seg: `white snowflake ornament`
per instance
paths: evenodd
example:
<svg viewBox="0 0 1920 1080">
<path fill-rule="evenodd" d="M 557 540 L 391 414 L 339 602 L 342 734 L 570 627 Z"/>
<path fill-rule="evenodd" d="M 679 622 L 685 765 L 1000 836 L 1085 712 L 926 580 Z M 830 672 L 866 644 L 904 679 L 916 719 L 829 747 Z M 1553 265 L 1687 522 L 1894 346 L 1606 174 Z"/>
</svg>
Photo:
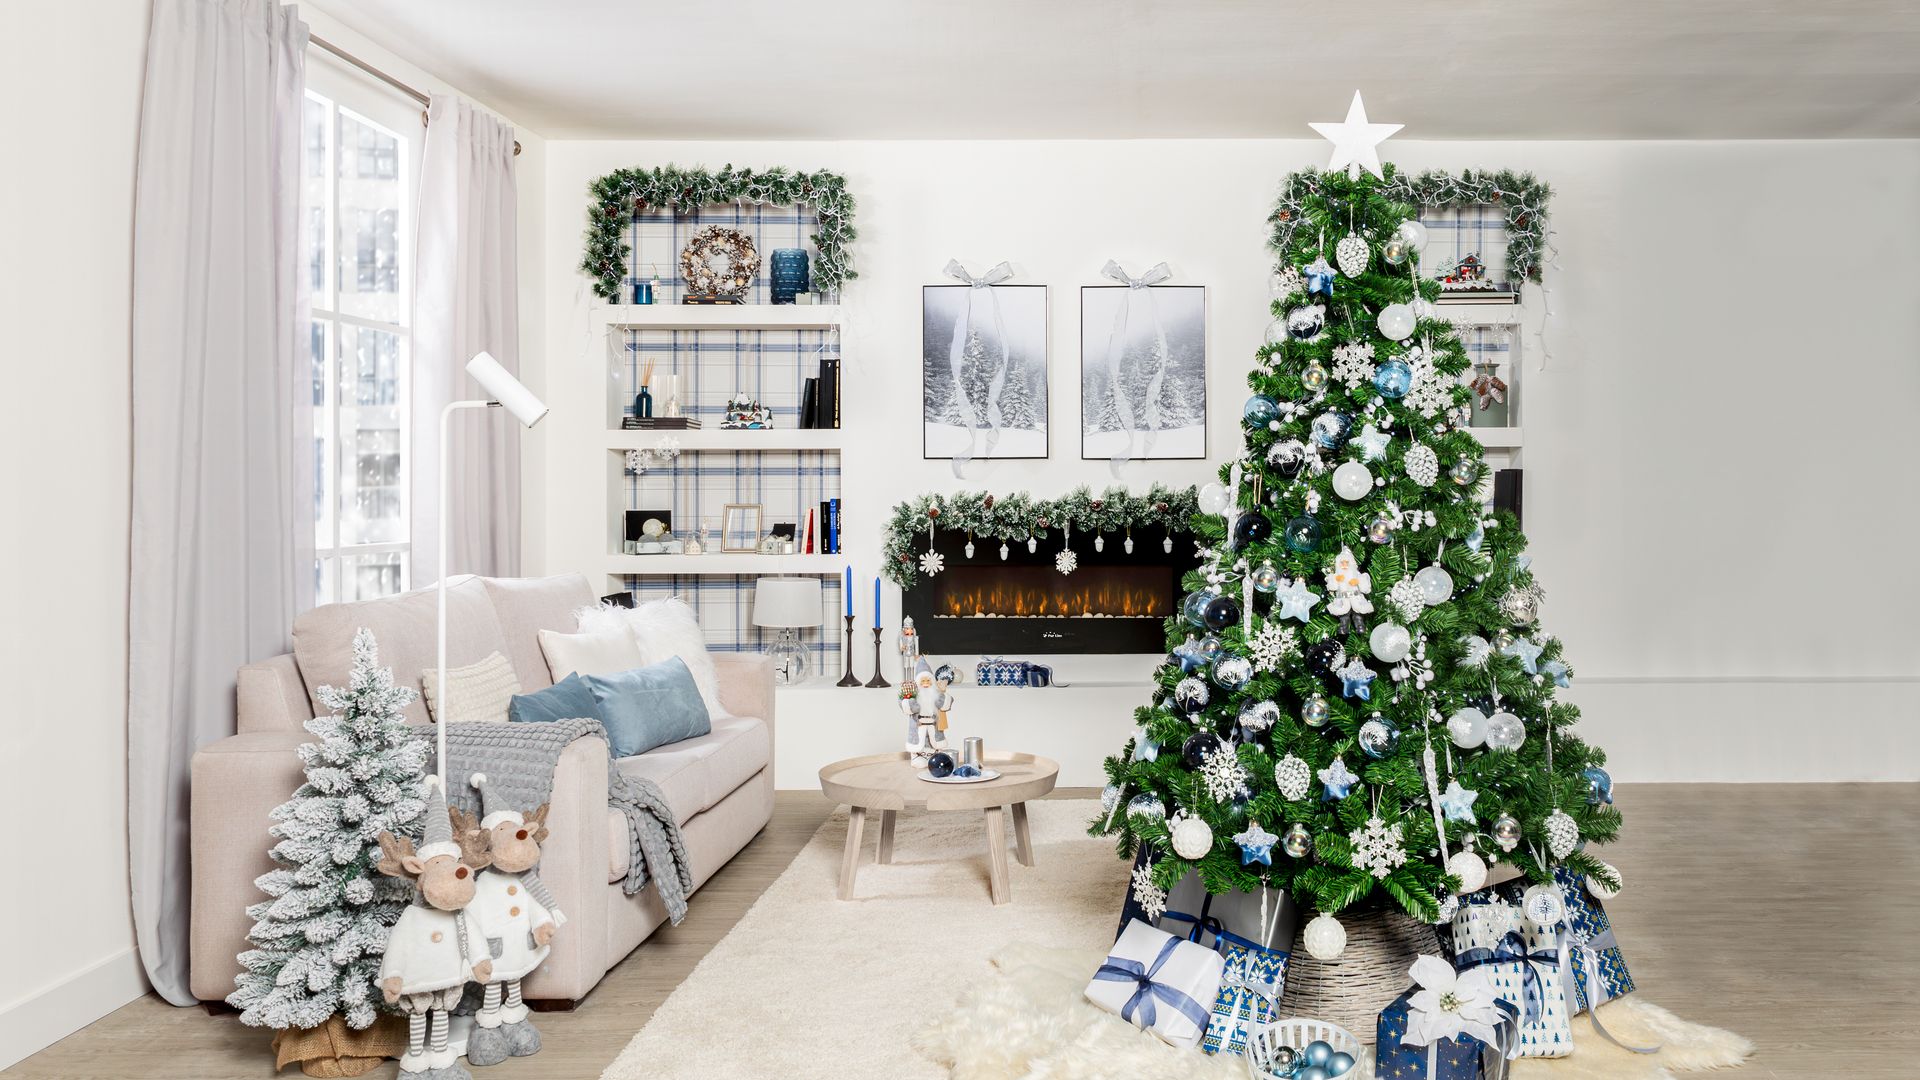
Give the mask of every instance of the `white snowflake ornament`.
<svg viewBox="0 0 1920 1080">
<path fill-rule="evenodd" d="M 1133 870 L 1132 879 L 1133 897 L 1149 920 L 1157 920 L 1167 909 L 1167 892 L 1156 884 L 1152 877 L 1151 864 L 1143 863 Z"/>
<path fill-rule="evenodd" d="M 1056 557 L 1054 565 L 1057 571 L 1064 575 L 1070 575 L 1078 568 L 1077 554 L 1069 548 L 1060 552 Z"/>
<path fill-rule="evenodd" d="M 1423 443 L 1415 443 L 1404 456 L 1403 465 L 1409 478 L 1422 487 L 1431 487 L 1437 481 L 1439 473 L 1439 464 L 1437 455 L 1432 448 Z"/>
<path fill-rule="evenodd" d="M 944 570 L 944 556 L 937 551 L 929 550 L 920 556 L 918 565 L 922 573 L 930 577 L 936 576 Z"/>
<path fill-rule="evenodd" d="M 1199 771 L 1202 782 L 1210 798 L 1219 803 L 1226 803 L 1246 793 L 1248 775 L 1232 744 L 1225 743 L 1205 754 Z"/>
<path fill-rule="evenodd" d="M 1564 859 L 1574 851 L 1579 841 L 1579 830 L 1577 824 L 1573 818 L 1556 808 L 1546 819 L 1544 823 L 1548 839 L 1549 850 L 1555 859 Z"/>
<path fill-rule="evenodd" d="M 1364 828 L 1352 831 L 1348 837 L 1354 848 L 1352 863 L 1354 868 L 1368 871 L 1377 879 L 1385 879 L 1395 869 L 1405 864 L 1407 857 L 1403 844 L 1403 826 L 1397 822 L 1389 826 L 1378 815 L 1368 818 Z"/>
<path fill-rule="evenodd" d="M 1376 370 L 1373 361 L 1376 352 L 1371 342 L 1356 342 L 1337 347 L 1333 352 L 1333 377 L 1353 389 L 1372 380 Z"/>
<path fill-rule="evenodd" d="M 1294 630 L 1274 622 L 1267 622 L 1250 643 L 1249 648 L 1250 656 L 1257 670 L 1268 672 L 1277 670 L 1282 663 L 1297 652 L 1297 636 Z"/>
<path fill-rule="evenodd" d="M 1312 770 L 1304 760 L 1293 754 L 1289 753 L 1276 764 L 1274 772 L 1275 783 L 1282 797 L 1289 801 L 1297 801 L 1305 797 L 1309 789 L 1312 777 Z"/>
</svg>

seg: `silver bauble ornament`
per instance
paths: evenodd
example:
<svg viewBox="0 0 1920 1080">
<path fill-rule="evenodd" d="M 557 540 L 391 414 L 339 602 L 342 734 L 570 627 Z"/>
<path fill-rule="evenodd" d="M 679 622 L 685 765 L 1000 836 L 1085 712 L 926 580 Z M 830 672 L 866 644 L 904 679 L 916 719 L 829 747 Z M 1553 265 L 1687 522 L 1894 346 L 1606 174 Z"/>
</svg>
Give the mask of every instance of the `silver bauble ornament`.
<svg viewBox="0 0 1920 1080">
<path fill-rule="evenodd" d="M 1341 923 L 1331 914 L 1321 913 L 1312 920 L 1302 932 L 1302 943 L 1311 957 L 1323 961 L 1337 960 L 1344 953 L 1347 943 L 1347 934 Z"/>
<path fill-rule="evenodd" d="M 1361 750 L 1370 758 L 1380 759 L 1390 756 L 1397 747 L 1401 737 L 1399 728 L 1380 714 L 1375 714 L 1362 724 L 1356 735 L 1357 742 Z"/>
<path fill-rule="evenodd" d="M 1306 857 L 1312 852 L 1312 843 L 1311 834 L 1302 823 L 1294 823 L 1287 828 L 1282 838 L 1282 849 L 1290 858 L 1301 859 Z"/>
<path fill-rule="evenodd" d="M 1280 577 L 1278 570 L 1270 561 L 1263 561 L 1260 566 L 1254 569 L 1251 574 L 1252 584 L 1257 591 L 1264 594 L 1270 594 L 1276 591 Z"/>
<path fill-rule="evenodd" d="M 1100 801 L 1102 812 L 1110 815 L 1118 805 L 1124 789 L 1121 785 L 1113 784 L 1108 784 L 1102 790 Z"/>
<path fill-rule="evenodd" d="M 1238 715 L 1237 722 L 1239 726 L 1247 731 L 1255 733 L 1271 729 L 1281 716 L 1280 706 L 1270 700 L 1251 701 L 1244 705 Z"/>
<path fill-rule="evenodd" d="M 1181 708 L 1189 711 L 1203 708 L 1209 702 L 1210 696 L 1206 683 L 1195 677 L 1188 677 L 1179 681 L 1174 688 L 1173 697 L 1176 704 Z"/>
<path fill-rule="evenodd" d="M 1251 661 L 1244 657 L 1234 656 L 1221 660 L 1214 668 L 1213 679 L 1218 685 L 1230 692 L 1236 692 L 1246 686 L 1253 676 L 1253 669 Z"/>
<path fill-rule="evenodd" d="M 1503 852 L 1512 852 L 1522 838 L 1522 830 L 1519 821 L 1510 814 L 1502 813 L 1494 821 L 1491 826 L 1491 834 L 1495 842 Z"/>
<path fill-rule="evenodd" d="M 1403 341 L 1412 336 L 1416 327 L 1416 319 L 1413 311 L 1407 304 L 1396 303 L 1388 305 L 1382 309 L 1376 319 L 1376 327 L 1382 335 L 1392 341 Z"/>
<path fill-rule="evenodd" d="M 1410 219 L 1399 223 L 1394 232 L 1394 236 L 1401 239 L 1413 256 L 1417 256 L 1423 252 L 1429 241 L 1429 232 L 1426 226 L 1416 219 Z"/>
<path fill-rule="evenodd" d="M 1316 360 L 1309 362 L 1303 370 L 1301 376 L 1302 385 L 1307 391 L 1316 393 L 1326 386 L 1330 378 L 1328 370 Z"/>
<path fill-rule="evenodd" d="M 1350 232 L 1336 244 L 1335 253 L 1336 261 L 1341 273 L 1350 278 L 1355 278 L 1365 271 L 1369 258 L 1369 248 L 1364 239 L 1354 232 Z"/>
<path fill-rule="evenodd" d="M 1463 850 L 1451 855 L 1446 864 L 1446 871 L 1460 880 L 1459 893 L 1464 894 L 1477 891 L 1485 885 L 1488 877 L 1488 868 L 1484 860 L 1475 852 Z"/>
<path fill-rule="evenodd" d="M 1378 512 L 1369 524 L 1367 533 L 1369 541 L 1376 544 L 1384 544 L 1392 541 L 1395 533 L 1396 523 L 1392 515 L 1383 510 Z"/>
<path fill-rule="evenodd" d="M 1151 820 L 1163 819 L 1166 815 L 1165 806 L 1158 798 L 1151 794 L 1143 792 L 1132 797 L 1127 804 L 1127 813 L 1130 818 L 1141 818 Z"/>
<path fill-rule="evenodd" d="M 1474 749 L 1486 744 L 1488 717 L 1477 708 L 1463 707 L 1452 714 L 1447 721 L 1448 733 L 1454 744 L 1463 749 Z"/>
<path fill-rule="evenodd" d="M 1302 723 L 1311 728 L 1320 728 L 1326 725 L 1330 716 L 1330 706 L 1327 698 L 1316 693 L 1303 704 L 1302 713 Z"/>
<path fill-rule="evenodd" d="M 1536 589 L 1516 585 L 1508 589 L 1500 598 L 1499 605 L 1502 614 L 1512 622 L 1522 626 L 1532 624 L 1538 617 L 1538 595 Z"/>
<path fill-rule="evenodd" d="M 1487 718 L 1486 743 L 1489 749 L 1499 751 L 1516 751 L 1524 744 L 1526 736 L 1524 724 L 1516 715 L 1505 711 L 1500 711 Z"/>
<path fill-rule="evenodd" d="M 1454 584 L 1449 572 L 1441 566 L 1431 564 L 1417 572 L 1413 580 L 1420 590 L 1423 599 L 1428 606 L 1434 606 L 1445 602 L 1451 598 Z"/>
<path fill-rule="evenodd" d="M 1472 485 L 1478 478 L 1480 474 L 1480 465 L 1469 456 L 1463 454 L 1458 457 L 1449 471 L 1449 477 L 1456 485 L 1464 487 Z"/>
<path fill-rule="evenodd" d="M 1179 816 L 1171 823 L 1170 834 L 1172 846 L 1176 855 L 1189 861 L 1201 859 L 1211 850 L 1213 843 L 1213 833 L 1209 825 L 1201 818 L 1189 816 Z"/>
</svg>

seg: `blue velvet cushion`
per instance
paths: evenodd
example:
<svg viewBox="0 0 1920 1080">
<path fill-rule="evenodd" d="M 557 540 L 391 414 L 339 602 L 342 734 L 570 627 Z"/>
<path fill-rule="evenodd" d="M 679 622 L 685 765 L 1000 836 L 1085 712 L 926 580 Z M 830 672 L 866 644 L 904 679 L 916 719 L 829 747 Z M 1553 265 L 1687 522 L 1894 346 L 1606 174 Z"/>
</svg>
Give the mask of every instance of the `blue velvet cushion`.
<svg viewBox="0 0 1920 1080">
<path fill-rule="evenodd" d="M 608 732 L 610 744 L 616 757 L 629 757 L 658 747 L 710 733 L 711 720 L 692 675 L 684 661 L 675 656 L 660 663 L 614 674 L 585 676 L 585 680 L 599 706 L 599 715 Z"/>
<path fill-rule="evenodd" d="M 598 701 L 582 676 L 576 673 L 568 675 L 558 683 L 533 693 L 513 696 L 509 702 L 508 717 L 510 722 L 551 722 L 565 719 L 586 718 L 601 720 L 602 716 Z"/>
</svg>

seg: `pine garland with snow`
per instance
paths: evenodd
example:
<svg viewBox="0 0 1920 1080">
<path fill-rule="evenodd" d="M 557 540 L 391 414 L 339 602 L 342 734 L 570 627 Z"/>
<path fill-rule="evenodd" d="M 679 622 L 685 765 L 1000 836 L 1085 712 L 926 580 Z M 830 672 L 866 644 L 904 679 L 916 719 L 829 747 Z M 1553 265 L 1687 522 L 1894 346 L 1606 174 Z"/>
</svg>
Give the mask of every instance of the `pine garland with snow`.
<svg viewBox="0 0 1920 1080">
<path fill-rule="evenodd" d="M 414 690 L 394 685 L 390 669 L 379 668 L 373 633 L 362 627 L 355 636 L 349 688 L 321 687 L 318 697 L 333 713 L 312 719 L 304 727 L 318 739 L 298 748 L 308 778 L 290 800 L 272 811 L 272 856 L 279 867 L 254 882 L 270 899 L 249 906 L 252 949 L 239 955 L 243 969 L 227 1002 L 240 1010 L 243 1023 L 276 1029 L 310 1029 L 341 1013 L 352 1029 L 368 1028 L 382 1006 L 376 983 L 389 932 L 412 897 L 413 884 L 377 873 L 380 832 L 417 837 L 425 802 L 421 787 L 429 748 L 426 740 L 408 727 L 402 712 L 415 698 Z"/>
</svg>

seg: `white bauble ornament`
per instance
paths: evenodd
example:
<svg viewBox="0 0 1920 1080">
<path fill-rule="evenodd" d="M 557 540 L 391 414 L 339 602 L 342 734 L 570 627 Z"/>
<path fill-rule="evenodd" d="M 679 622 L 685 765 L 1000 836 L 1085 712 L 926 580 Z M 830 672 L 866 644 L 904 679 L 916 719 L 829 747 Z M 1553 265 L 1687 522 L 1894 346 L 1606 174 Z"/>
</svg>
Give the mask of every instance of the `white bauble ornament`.
<svg viewBox="0 0 1920 1080">
<path fill-rule="evenodd" d="M 1312 777 L 1311 767 L 1302 759 L 1289 753 L 1276 764 L 1274 773 L 1276 786 L 1283 798 L 1289 801 L 1297 801 L 1305 797 L 1309 789 Z"/>
<path fill-rule="evenodd" d="M 1621 889 L 1610 887 L 1599 877 L 1589 874 L 1585 879 L 1585 885 L 1588 892 L 1595 897 L 1602 900 L 1612 900 Z M 1618 870 L 1610 864 L 1602 864 L 1615 880 L 1621 882 L 1621 888 L 1624 888 L 1624 880 Z"/>
<path fill-rule="evenodd" d="M 1419 588 L 1424 602 L 1429 606 L 1441 604 L 1451 598 L 1454 584 L 1449 572 L 1439 565 L 1430 565 L 1417 572 L 1414 577 L 1414 582 Z"/>
<path fill-rule="evenodd" d="M 1217 482 L 1211 482 L 1200 488 L 1197 499 L 1198 507 L 1203 513 L 1219 515 L 1227 509 L 1230 497 L 1225 487 Z"/>
<path fill-rule="evenodd" d="M 1461 879 L 1459 893 L 1464 894 L 1476 891 L 1485 886 L 1488 876 L 1488 868 L 1484 860 L 1475 852 L 1462 850 L 1450 857 L 1446 864 L 1446 869 L 1448 873 Z"/>
<path fill-rule="evenodd" d="M 1406 453 L 1403 460 L 1403 465 L 1408 476 L 1422 487 L 1431 487 L 1438 480 L 1439 466 L 1437 455 L 1430 447 L 1423 443 L 1416 443 Z"/>
<path fill-rule="evenodd" d="M 1528 921 L 1542 928 L 1551 928 L 1566 920 L 1565 904 L 1557 885 L 1536 884 L 1528 888 L 1522 896 L 1521 911 Z"/>
<path fill-rule="evenodd" d="M 1182 815 L 1170 825 L 1170 837 L 1175 854 L 1184 859 L 1197 860 L 1205 856 L 1213 847 L 1213 834 L 1209 825 L 1201 818 Z"/>
<path fill-rule="evenodd" d="M 1477 708 L 1465 707 L 1451 714 L 1447 722 L 1448 734 L 1456 746 L 1465 749 L 1473 749 L 1484 745 L 1487 739 L 1488 717 Z"/>
<path fill-rule="evenodd" d="M 1331 961 L 1338 959 L 1344 952 L 1347 942 L 1347 934 L 1342 924 L 1331 914 L 1322 913 L 1309 922 L 1302 933 L 1302 943 L 1309 955 L 1318 960 Z"/>
<path fill-rule="evenodd" d="M 1364 239 L 1354 232 L 1350 232 L 1337 243 L 1335 250 L 1336 262 L 1342 274 L 1350 278 L 1355 278 L 1365 271 L 1369 258 L 1369 249 Z"/>
<path fill-rule="evenodd" d="M 1395 235 L 1403 240 L 1412 253 L 1416 255 L 1423 252 L 1429 241 L 1429 231 L 1419 220 L 1408 219 L 1395 228 Z"/>
<path fill-rule="evenodd" d="M 1544 823 L 1548 839 L 1549 851 L 1555 859 L 1563 859 L 1572 853 L 1579 843 L 1579 830 L 1577 824 L 1573 818 L 1557 808 L 1546 819 Z"/>
<path fill-rule="evenodd" d="M 1395 663 L 1405 658 L 1411 650 L 1412 641 L 1410 632 L 1404 627 L 1392 622 L 1385 622 L 1374 627 L 1370 634 L 1369 642 L 1372 653 L 1378 659 L 1387 663 Z"/>
<path fill-rule="evenodd" d="M 1524 724 L 1516 715 L 1505 711 L 1499 711 L 1488 717 L 1486 728 L 1486 744 L 1490 750 L 1505 751 L 1516 751 L 1524 744 L 1526 736 Z"/>
<path fill-rule="evenodd" d="M 1334 470 L 1332 481 L 1333 490 L 1341 497 L 1350 501 L 1358 501 L 1373 490 L 1373 478 L 1366 466 L 1357 462 L 1349 461 L 1343 463 Z"/>
<path fill-rule="evenodd" d="M 1392 341 L 1403 341 L 1412 336 L 1416 326 L 1416 319 L 1413 311 L 1408 305 L 1396 303 L 1388 305 L 1381 310 L 1376 321 L 1377 328 L 1382 335 Z"/>
</svg>

